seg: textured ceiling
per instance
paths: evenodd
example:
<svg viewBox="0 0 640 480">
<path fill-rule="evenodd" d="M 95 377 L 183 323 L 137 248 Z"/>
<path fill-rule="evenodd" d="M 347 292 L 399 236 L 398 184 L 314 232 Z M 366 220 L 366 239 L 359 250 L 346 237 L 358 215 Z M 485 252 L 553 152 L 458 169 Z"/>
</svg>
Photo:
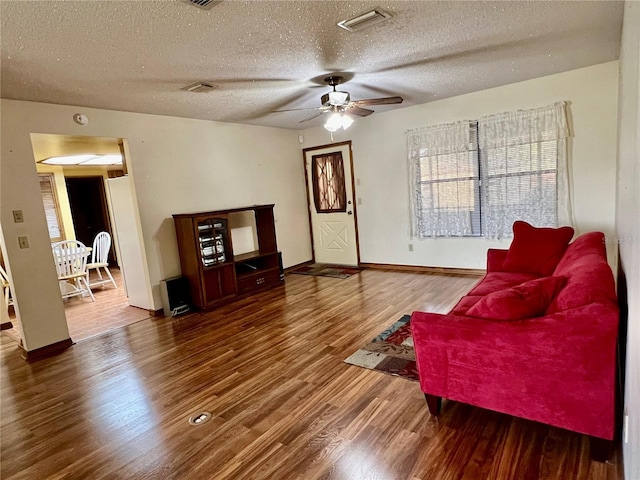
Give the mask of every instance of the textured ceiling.
<svg viewBox="0 0 640 480">
<path fill-rule="evenodd" d="M 350 92 L 352 100 L 398 95 L 406 100 L 400 105 L 372 107 L 377 113 L 618 59 L 623 10 L 622 1 L 394 1 L 390 2 L 334 1 L 223 1 L 207 11 L 176 0 L 152 1 L 1 1 L 1 95 L 5 98 L 299 129 L 321 124 L 323 117 L 299 124 L 314 111 L 270 113 L 274 110 L 320 106 L 320 95 L 330 90 L 321 81 L 328 73 L 343 72 L 349 80 L 341 89 Z M 335 23 L 366 11 L 377 6 L 394 15 L 392 19 L 355 34 L 339 28 Z M 221 87 L 206 93 L 188 93 L 179 88 L 199 80 L 216 83 Z"/>
</svg>

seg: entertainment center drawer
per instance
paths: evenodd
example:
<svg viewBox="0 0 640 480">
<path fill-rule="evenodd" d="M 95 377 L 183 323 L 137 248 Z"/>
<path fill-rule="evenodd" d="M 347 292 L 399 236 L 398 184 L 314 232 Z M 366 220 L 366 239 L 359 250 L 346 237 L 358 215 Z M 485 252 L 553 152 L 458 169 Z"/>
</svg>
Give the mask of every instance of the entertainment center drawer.
<svg viewBox="0 0 640 480">
<path fill-rule="evenodd" d="M 280 282 L 280 273 L 278 268 L 275 268 L 254 273 L 250 275 L 246 275 L 238 276 L 237 281 L 238 289 L 238 293 L 244 293 L 271 285 Z"/>
</svg>

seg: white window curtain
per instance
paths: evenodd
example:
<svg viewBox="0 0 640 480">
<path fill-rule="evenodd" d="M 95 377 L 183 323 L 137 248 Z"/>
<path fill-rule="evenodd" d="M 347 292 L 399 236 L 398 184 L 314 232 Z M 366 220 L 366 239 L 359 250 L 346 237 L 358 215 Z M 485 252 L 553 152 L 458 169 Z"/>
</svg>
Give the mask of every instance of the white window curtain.
<svg viewBox="0 0 640 480">
<path fill-rule="evenodd" d="M 411 219 L 411 236 L 419 238 L 446 236 L 480 236 L 480 216 L 478 208 L 479 194 L 478 190 L 479 176 L 478 168 L 475 125 L 466 120 L 451 124 L 440 125 L 407 131 L 409 164 Z"/>
<path fill-rule="evenodd" d="M 512 225 L 515 220 L 524 220 L 538 227 L 564 225 L 571 225 L 571 219 L 566 140 L 569 134 L 564 101 L 549 106 L 532 110 L 509 112 L 483 117 L 478 122 L 482 191 L 482 220 L 483 236 L 490 238 L 511 237 Z"/>
</svg>

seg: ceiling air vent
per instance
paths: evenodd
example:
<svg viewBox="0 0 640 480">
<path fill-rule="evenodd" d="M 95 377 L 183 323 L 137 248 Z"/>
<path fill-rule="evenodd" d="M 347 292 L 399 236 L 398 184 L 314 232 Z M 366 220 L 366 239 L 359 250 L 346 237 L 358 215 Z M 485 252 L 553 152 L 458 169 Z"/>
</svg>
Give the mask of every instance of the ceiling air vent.
<svg viewBox="0 0 640 480">
<path fill-rule="evenodd" d="M 207 10 L 212 8 L 215 4 L 219 3 L 223 0 L 181 0 L 184 2 L 192 5 L 198 8 L 205 9 Z"/>
<path fill-rule="evenodd" d="M 181 88 L 181 90 L 192 92 L 196 92 L 198 93 L 211 91 L 219 88 L 219 85 L 213 83 L 207 82 L 196 82 Z"/>
<path fill-rule="evenodd" d="M 391 14 L 387 13 L 377 7 L 376 9 L 357 16 L 353 18 L 339 22 L 338 26 L 352 32 L 355 32 L 366 28 L 391 18 Z"/>
</svg>

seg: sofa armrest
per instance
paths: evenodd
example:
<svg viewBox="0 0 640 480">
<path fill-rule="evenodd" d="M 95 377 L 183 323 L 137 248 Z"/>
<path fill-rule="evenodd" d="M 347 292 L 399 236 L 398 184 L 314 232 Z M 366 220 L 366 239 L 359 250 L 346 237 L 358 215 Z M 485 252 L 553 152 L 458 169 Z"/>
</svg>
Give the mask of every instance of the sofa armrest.
<svg viewBox="0 0 640 480">
<path fill-rule="evenodd" d="M 618 314 L 616 305 L 592 304 L 583 307 L 534 319 L 506 322 L 420 312 L 414 312 L 411 321 L 416 358 L 422 391 L 429 394 L 603 438 L 613 439 L 614 425 L 616 350 Z"/>
<path fill-rule="evenodd" d="M 487 254 L 487 272 L 496 271 L 503 271 L 503 265 L 508 253 L 508 249 L 488 249 Z"/>
</svg>

